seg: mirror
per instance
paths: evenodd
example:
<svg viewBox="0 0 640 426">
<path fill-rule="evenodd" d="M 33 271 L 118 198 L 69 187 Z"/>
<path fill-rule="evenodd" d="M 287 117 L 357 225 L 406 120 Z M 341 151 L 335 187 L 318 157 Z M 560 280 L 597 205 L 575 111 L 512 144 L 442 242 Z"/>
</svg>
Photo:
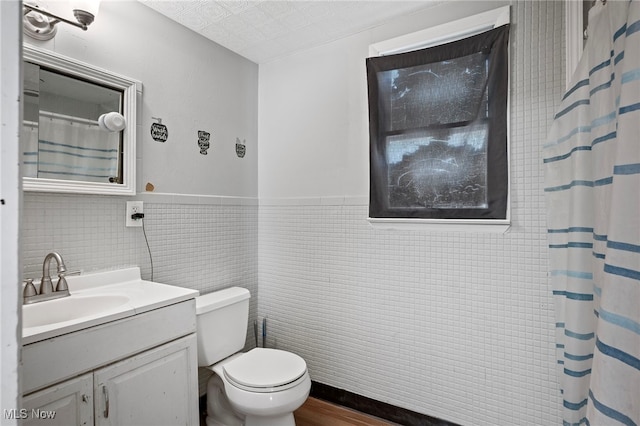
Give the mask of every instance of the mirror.
<svg viewBox="0 0 640 426">
<path fill-rule="evenodd" d="M 24 68 L 24 98 L 23 131 L 21 137 L 21 167 L 23 178 L 23 189 L 29 191 L 64 192 L 115 195 L 135 195 L 136 117 L 136 101 L 142 85 L 136 81 L 48 51 L 25 45 L 23 50 Z"/>
</svg>

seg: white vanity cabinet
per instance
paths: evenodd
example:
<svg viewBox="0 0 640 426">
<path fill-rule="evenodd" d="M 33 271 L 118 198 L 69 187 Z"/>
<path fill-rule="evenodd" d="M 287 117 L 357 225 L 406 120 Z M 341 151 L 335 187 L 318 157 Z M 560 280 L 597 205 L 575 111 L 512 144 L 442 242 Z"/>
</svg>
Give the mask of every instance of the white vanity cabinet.
<svg viewBox="0 0 640 426">
<path fill-rule="evenodd" d="M 81 330 L 25 345 L 22 350 L 24 395 L 21 415 L 26 425 L 111 425 L 115 426 L 170 425 L 198 425 L 197 341 L 195 331 L 195 299 L 187 300 Z M 49 412 L 55 412 L 55 418 L 43 419 Z M 33 418 L 34 414 L 42 413 L 39 418 Z"/>
<path fill-rule="evenodd" d="M 23 408 L 20 414 L 23 426 L 33 426 L 37 425 L 48 426 L 58 425 L 63 426 L 81 426 L 93 424 L 93 374 L 86 374 L 31 394 L 23 398 Z"/>
<path fill-rule="evenodd" d="M 95 425 L 99 426 L 142 425 L 156 426 L 165 425 L 197 425 L 198 420 L 193 418 L 193 406 L 197 407 L 198 401 L 191 372 L 197 355 L 195 334 L 152 350 L 148 351 L 99 370 L 94 375 Z"/>
</svg>

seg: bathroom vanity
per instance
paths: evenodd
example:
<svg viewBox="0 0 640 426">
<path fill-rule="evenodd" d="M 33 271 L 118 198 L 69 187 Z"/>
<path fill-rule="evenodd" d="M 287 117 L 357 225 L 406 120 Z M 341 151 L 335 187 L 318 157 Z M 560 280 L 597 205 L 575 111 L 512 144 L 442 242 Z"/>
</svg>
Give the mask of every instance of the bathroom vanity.
<svg viewBox="0 0 640 426">
<path fill-rule="evenodd" d="M 24 397 L 22 409 L 18 414 L 24 424 L 103 425 L 198 425 L 198 395 L 195 299 L 198 291 L 141 280 L 138 267 L 120 270 L 68 278 L 70 297 L 23 306 L 22 388 Z"/>
</svg>

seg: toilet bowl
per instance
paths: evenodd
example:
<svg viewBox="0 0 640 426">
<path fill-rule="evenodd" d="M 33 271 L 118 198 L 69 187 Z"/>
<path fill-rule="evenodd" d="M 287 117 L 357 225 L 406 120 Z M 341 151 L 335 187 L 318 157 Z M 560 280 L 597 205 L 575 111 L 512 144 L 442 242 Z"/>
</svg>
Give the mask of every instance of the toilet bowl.
<svg viewBox="0 0 640 426">
<path fill-rule="evenodd" d="M 302 405 L 309 395 L 311 382 L 304 359 L 297 355 L 283 350 L 260 348 L 256 348 L 244 353 L 237 352 L 244 347 L 248 317 L 249 291 L 236 287 L 204 295 L 196 298 L 198 352 L 198 364 L 214 372 L 207 385 L 207 426 L 295 426 L 293 412 Z"/>
<path fill-rule="evenodd" d="M 208 384 L 208 418 L 207 422 L 209 426 L 224 424 L 217 420 L 216 407 L 224 406 L 226 402 L 209 398 L 209 394 L 220 398 L 225 398 L 230 408 L 236 413 L 241 414 L 238 418 L 243 421 L 236 424 L 270 426 L 296 425 L 292 413 L 303 404 L 309 394 L 311 383 L 304 360 L 295 354 L 274 349 L 257 348 L 245 353 L 232 356 L 208 368 L 214 372 L 218 380 L 210 380 Z"/>
</svg>

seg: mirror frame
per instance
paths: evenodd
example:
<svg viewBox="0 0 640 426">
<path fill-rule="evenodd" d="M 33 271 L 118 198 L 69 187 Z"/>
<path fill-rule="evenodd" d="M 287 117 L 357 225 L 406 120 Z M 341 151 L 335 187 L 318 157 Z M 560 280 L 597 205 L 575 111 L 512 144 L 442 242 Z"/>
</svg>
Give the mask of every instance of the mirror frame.
<svg viewBox="0 0 640 426">
<path fill-rule="evenodd" d="M 127 126 L 122 132 L 123 144 L 123 184 L 63 180 L 27 177 L 23 177 L 23 190 L 28 191 L 114 195 L 136 195 L 136 170 L 137 96 L 142 93 L 142 83 L 132 79 L 56 53 L 25 44 L 23 48 L 23 61 L 28 61 L 59 72 L 122 91 L 123 95 L 123 108 L 122 115 L 126 118 Z"/>
</svg>

